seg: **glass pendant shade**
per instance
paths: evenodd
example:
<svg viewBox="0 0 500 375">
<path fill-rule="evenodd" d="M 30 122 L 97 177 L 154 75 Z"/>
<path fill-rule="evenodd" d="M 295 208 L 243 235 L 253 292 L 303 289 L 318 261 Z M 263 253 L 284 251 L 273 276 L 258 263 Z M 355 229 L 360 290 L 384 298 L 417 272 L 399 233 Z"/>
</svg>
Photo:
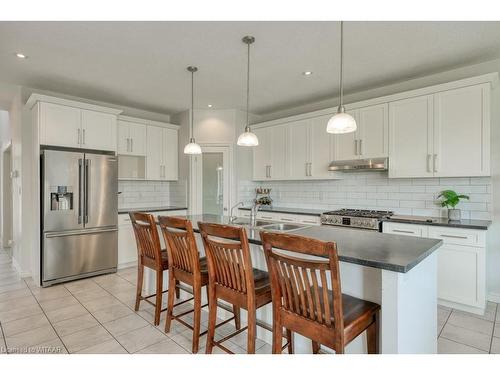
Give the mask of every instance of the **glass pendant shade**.
<svg viewBox="0 0 500 375">
<path fill-rule="evenodd" d="M 196 143 L 194 138 L 191 138 L 189 143 L 184 147 L 184 154 L 197 155 L 202 153 L 201 147 Z"/>
<path fill-rule="evenodd" d="M 237 145 L 241 146 L 245 146 L 249 147 L 258 146 L 259 142 L 257 136 L 247 127 L 243 133 L 239 136 L 237 141 Z"/>
<path fill-rule="evenodd" d="M 340 111 L 328 120 L 326 131 L 329 133 L 336 134 L 344 134 L 346 133 L 355 132 L 357 128 L 357 125 L 355 120 L 350 114 Z"/>
</svg>

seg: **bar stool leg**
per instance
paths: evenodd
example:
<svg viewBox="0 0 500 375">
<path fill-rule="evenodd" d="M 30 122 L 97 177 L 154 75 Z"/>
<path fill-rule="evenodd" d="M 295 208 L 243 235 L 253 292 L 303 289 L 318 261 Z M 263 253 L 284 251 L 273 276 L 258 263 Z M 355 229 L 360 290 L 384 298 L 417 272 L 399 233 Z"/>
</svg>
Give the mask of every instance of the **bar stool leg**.
<svg viewBox="0 0 500 375">
<path fill-rule="evenodd" d="M 294 344 L 293 339 L 293 334 L 291 330 L 287 329 L 286 331 L 288 346 L 288 352 L 289 354 L 293 354 L 293 348 Z"/>
<path fill-rule="evenodd" d="M 215 330 L 217 310 L 217 299 L 215 295 L 215 290 L 209 286 L 207 287 L 208 291 L 209 313 L 209 322 L 207 335 L 206 354 L 210 354 L 212 353 Z"/>
<path fill-rule="evenodd" d="M 256 311 L 254 307 L 249 307 L 248 312 L 248 326 L 247 347 L 247 353 L 250 354 L 255 354 L 255 348 L 256 326 Z"/>
<path fill-rule="evenodd" d="M 174 288 L 169 287 L 168 294 L 168 300 L 167 313 L 165 325 L 165 331 L 166 333 L 170 332 L 171 324 L 173 313 L 174 303 L 175 293 Z M 174 284 L 176 281 L 172 272 L 169 271 L 169 286 Z"/>
<path fill-rule="evenodd" d="M 279 320 L 275 319 L 273 322 L 273 328 L 272 349 L 272 354 L 281 354 L 282 352 L 282 338 L 283 328 L 281 325 Z"/>
<path fill-rule="evenodd" d="M 143 281 L 144 266 L 140 264 L 140 260 L 139 258 L 138 270 L 136 295 L 135 310 L 135 312 L 139 310 L 142 293 Z"/>
<path fill-rule="evenodd" d="M 162 305 L 162 299 L 163 277 L 163 271 L 161 270 L 157 270 L 156 273 L 156 300 L 154 324 L 155 326 L 159 325 Z"/>
<path fill-rule="evenodd" d="M 240 308 L 234 305 L 233 306 L 233 312 L 235 319 L 235 326 L 236 330 L 239 330 L 241 327 L 241 323 L 240 310 L 241 312 Z"/>
<path fill-rule="evenodd" d="M 198 284 L 197 286 L 193 286 L 194 300 L 194 310 L 193 325 L 192 348 L 192 353 L 197 353 L 199 349 L 199 340 L 201 316 L 201 288 Z"/>
<path fill-rule="evenodd" d="M 179 286 L 179 281 L 176 281 L 175 284 L 175 295 L 178 300 L 180 297 L 180 290 L 178 286 Z"/>
<path fill-rule="evenodd" d="M 368 354 L 379 354 L 379 348 L 378 344 L 379 340 L 378 335 L 378 318 L 374 315 L 374 320 L 372 324 L 368 327 L 366 331 L 367 333 L 367 346 Z"/>
<path fill-rule="evenodd" d="M 318 354 L 320 349 L 320 344 L 318 342 L 312 341 L 312 350 L 313 354 Z"/>
</svg>

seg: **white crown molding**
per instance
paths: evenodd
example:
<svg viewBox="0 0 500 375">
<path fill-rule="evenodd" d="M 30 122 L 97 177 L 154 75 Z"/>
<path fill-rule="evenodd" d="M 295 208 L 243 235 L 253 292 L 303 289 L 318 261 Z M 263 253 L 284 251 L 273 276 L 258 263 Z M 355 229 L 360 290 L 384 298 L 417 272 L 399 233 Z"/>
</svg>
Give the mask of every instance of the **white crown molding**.
<svg viewBox="0 0 500 375">
<path fill-rule="evenodd" d="M 83 109 L 106 113 L 118 115 L 124 111 L 121 109 L 111 108 L 77 101 L 73 100 L 65 99 L 57 97 L 34 93 L 29 98 L 26 103 L 25 107 L 31 110 L 36 103 L 41 102 L 56 104 Z"/>
</svg>

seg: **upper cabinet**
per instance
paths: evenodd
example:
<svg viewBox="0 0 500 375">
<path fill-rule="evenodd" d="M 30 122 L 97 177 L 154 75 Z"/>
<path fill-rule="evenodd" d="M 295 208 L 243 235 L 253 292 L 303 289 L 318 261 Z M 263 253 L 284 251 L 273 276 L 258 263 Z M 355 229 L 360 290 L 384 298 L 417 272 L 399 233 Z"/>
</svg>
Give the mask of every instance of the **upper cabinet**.
<svg viewBox="0 0 500 375">
<path fill-rule="evenodd" d="M 490 174 L 490 123 L 489 119 L 490 105 L 490 91 L 489 84 L 481 84 L 393 102 L 389 104 L 390 118 L 390 162 L 389 177 L 441 177 L 486 176 Z"/>
<path fill-rule="evenodd" d="M 146 124 L 118 119 L 118 136 L 117 140 L 118 144 L 118 154 L 125 155 L 142 156 L 146 156 Z"/>
<path fill-rule="evenodd" d="M 352 133 L 335 135 L 336 148 L 335 146 L 335 160 L 352 160 L 357 159 L 380 158 L 388 156 L 388 145 L 389 141 L 388 132 L 388 107 L 385 103 L 383 104 L 359 108 L 347 112 L 355 118 L 357 125 L 357 131 Z"/>
<path fill-rule="evenodd" d="M 331 108 L 275 120 L 255 125 L 255 130 L 261 144 L 254 148 L 254 180 L 295 180 L 340 178 L 341 172 L 328 172 L 330 161 L 389 158 L 389 178 L 400 178 L 490 176 L 490 102 L 491 88 L 498 83 L 498 73 L 492 73 L 479 76 L 372 99 L 347 105 L 347 112 L 353 116 L 357 123 L 357 132 L 333 135 L 326 132 L 326 124 L 336 110 Z"/>
<path fill-rule="evenodd" d="M 147 126 L 146 159 L 146 179 L 151 180 L 178 180 L 178 130 L 173 128 L 156 126 Z"/>
<path fill-rule="evenodd" d="M 117 148 L 116 142 L 117 126 L 117 114 L 122 111 L 72 101 L 38 95 L 35 94 L 29 99 L 28 104 L 32 101 L 39 132 L 39 141 L 41 145 L 45 145 L 78 148 L 116 152 Z"/>
</svg>

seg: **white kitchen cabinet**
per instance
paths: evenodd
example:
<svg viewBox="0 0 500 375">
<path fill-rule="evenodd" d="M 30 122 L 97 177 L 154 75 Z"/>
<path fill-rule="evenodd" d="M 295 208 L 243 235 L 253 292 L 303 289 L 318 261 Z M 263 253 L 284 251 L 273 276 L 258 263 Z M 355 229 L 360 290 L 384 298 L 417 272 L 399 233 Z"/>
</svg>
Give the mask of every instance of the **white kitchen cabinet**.
<svg viewBox="0 0 500 375">
<path fill-rule="evenodd" d="M 116 127 L 117 129 L 117 119 L 116 115 L 88 110 L 82 109 L 81 111 L 82 139 L 81 147 L 88 149 L 112 151 L 116 152 L 117 148 L 116 142 L 117 138 Z"/>
<path fill-rule="evenodd" d="M 53 103 L 39 102 L 38 105 L 40 109 L 40 144 L 47 145 L 110 151 L 116 151 L 116 114 L 96 111 L 58 104 Z"/>
<path fill-rule="evenodd" d="M 485 176 L 490 175 L 490 91 L 488 83 L 439 92 L 431 95 L 422 96 L 389 103 L 390 152 L 389 177 L 440 177 Z"/>
<path fill-rule="evenodd" d="M 142 156 L 146 156 L 146 125 L 141 123 L 137 123 L 129 121 L 119 120 L 118 123 L 118 153 L 122 155 Z"/>
<path fill-rule="evenodd" d="M 388 156 L 388 145 L 389 141 L 388 128 L 388 105 L 384 103 L 384 104 L 360 108 L 357 114 L 359 123 L 358 142 L 358 151 L 359 157 L 363 159 L 372 158 L 380 158 Z"/>
<path fill-rule="evenodd" d="M 490 174 L 490 129 L 489 122 L 490 92 L 488 83 L 438 93 L 434 95 L 434 132 L 433 155 L 433 172 L 436 177 L 483 176 Z"/>
<path fill-rule="evenodd" d="M 432 95 L 426 95 L 402 100 L 389 103 L 389 130 L 390 134 L 389 157 L 389 177 L 433 177 L 432 163 L 433 121 L 433 100 Z"/>
<path fill-rule="evenodd" d="M 483 314 L 486 304 L 486 231 L 481 230 L 410 224 L 391 222 L 383 222 L 383 232 L 386 233 L 418 237 L 439 239 L 443 241 L 443 245 L 438 250 L 438 296 L 440 304 L 474 313 Z"/>
<path fill-rule="evenodd" d="M 310 146 L 311 129 L 309 120 L 303 120 L 287 124 L 288 130 L 288 145 L 287 160 L 289 177 L 293 179 L 302 179 L 309 176 L 310 158 L 311 147 Z"/>
<path fill-rule="evenodd" d="M 352 132 L 344 134 L 338 134 L 334 135 L 335 139 L 335 161 L 359 159 L 358 144 L 360 134 L 358 114 L 357 110 L 352 111 L 347 111 L 356 121 L 358 128 L 355 132 Z"/>
<path fill-rule="evenodd" d="M 254 129 L 259 140 L 259 145 L 253 149 L 254 173 L 254 180 L 277 180 L 286 178 L 288 174 L 286 166 L 287 134 L 287 129 L 285 125 L 280 125 L 266 128 Z"/>
<path fill-rule="evenodd" d="M 330 172 L 328 169 L 330 163 L 333 159 L 335 150 L 334 147 L 334 136 L 326 131 L 328 121 L 331 117 L 331 113 L 327 115 L 320 116 L 311 119 L 310 124 L 310 138 L 309 142 L 310 150 L 310 156 L 309 177 L 318 178 L 332 178 L 335 176 L 334 172 Z"/>
<path fill-rule="evenodd" d="M 146 170 L 147 180 L 177 180 L 178 176 L 178 130 L 164 127 L 154 126 L 147 126 L 147 143 Z"/>
<path fill-rule="evenodd" d="M 81 114 L 79 108 L 50 103 L 41 102 L 39 104 L 40 114 L 40 144 L 47 145 L 69 147 L 80 147 L 81 139 Z"/>
</svg>

